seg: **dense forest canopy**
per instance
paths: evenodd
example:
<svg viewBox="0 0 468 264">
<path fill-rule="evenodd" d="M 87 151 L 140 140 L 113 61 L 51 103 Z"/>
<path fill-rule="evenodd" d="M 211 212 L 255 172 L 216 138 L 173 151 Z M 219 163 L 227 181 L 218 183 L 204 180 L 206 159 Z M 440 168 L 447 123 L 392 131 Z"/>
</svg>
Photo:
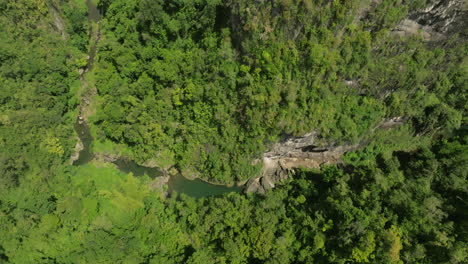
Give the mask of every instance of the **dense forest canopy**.
<svg viewBox="0 0 468 264">
<path fill-rule="evenodd" d="M 266 1 L 226 0 L 0 0 L 0 263 L 362 263 L 464 263 L 468 262 L 467 102 L 468 54 L 465 4 L 459 0 L 276 0 Z M 317 147 L 356 146 L 333 164 L 324 164 L 318 169 L 297 169 L 267 193 L 233 193 L 196 199 L 174 190 L 169 193 L 163 179 L 177 173 L 217 184 L 242 184 L 263 174 L 262 155 L 275 143 L 312 132 L 318 135 Z M 128 174 L 112 163 L 117 157 L 160 169 L 164 176 Z M 73 165 L 74 157 L 82 155 L 82 148 L 90 152 L 90 162 L 79 166 Z M 90 130 L 90 145 L 82 143 L 82 131 L 73 128 L 85 124 Z M 389 125 L 389 120 L 398 120 L 398 125 Z"/>
<path fill-rule="evenodd" d="M 462 89 L 466 76 L 461 65 L 467 46 L 457 42 L 434 47 L 417 36 L 401 39 L 387 33 L 414 8 L 423 6 L 422 2 L 385 1 L 373 8 L 373 4 L 365 1 L 106 1 L 99 4 L 105 15 L 102 26 L 105 33 L 101 42 L 96 74 L 96 84 L 103 102 L 94 121 L 102 131 L 100 137 L 124 144 L 131 148 L 133 157 L 142 162 L 156 157 L 159 167 L 174 166 L 189 177 L 198 176 L 216 182 L 229 183 L 246 180 L 259 172 L 250 161 L 265 151 L 269 143 L 280 140 L 283 135 L 299 135 L 318 130 L 324 138 L 338 142 L 358 142 L 385 117 L 404 116 L 413 121 L 415 133 L 426 133 L 439 127 L 454 128 L 459 127 L 465 107 L 465 96 Z"/>
</svg>

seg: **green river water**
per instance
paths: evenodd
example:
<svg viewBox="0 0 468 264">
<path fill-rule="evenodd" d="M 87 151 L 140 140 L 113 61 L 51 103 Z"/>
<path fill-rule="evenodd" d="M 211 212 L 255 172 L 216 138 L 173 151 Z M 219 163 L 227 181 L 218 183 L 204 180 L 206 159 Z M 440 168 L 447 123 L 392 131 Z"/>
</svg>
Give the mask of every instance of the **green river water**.
<svg viewBox="0 0 468 264">
<path fill-rule="evenodd" d="M 231 192 L 240 192 L 243 188 L 235 186 L 231 187 L 211 184 L 198 179 L 190 180 L 179 174 L 171 176 L 168 185 L 168 192 L 171 194 L 175 193 L 182 194 L 182 193 L 196 198 L 218 195 Z M 88 125 L 85 121 L 78 118 L 75 124 L 75 129 L 83 145 L 83 149 L 80 151 L 78 159 L 72 163 L 77 166 L 86 164 L 95 158 L 91 150 L 91 147 L 93 139 Z M 113 162 L 119 170 L 125 173 L 131 173 L 136 176 L 147 175 L 152 178 L 158 177 L 162 175 L 162 173 L 159 169 L 155 168 L 146 167 L 139 165 L 133 161 L 125 158 L 120 158 Z M 90 22 L 99 22 L 101 18 L 100 14 L 95 4 L 90 0 L 85 0 L 89 10 L 88 18 Z M 95 43 L 90 49 L 88 62 L 87 65 L 87 70 L 91 71 L 97 51 L 97 47 Z"/>
</svg>

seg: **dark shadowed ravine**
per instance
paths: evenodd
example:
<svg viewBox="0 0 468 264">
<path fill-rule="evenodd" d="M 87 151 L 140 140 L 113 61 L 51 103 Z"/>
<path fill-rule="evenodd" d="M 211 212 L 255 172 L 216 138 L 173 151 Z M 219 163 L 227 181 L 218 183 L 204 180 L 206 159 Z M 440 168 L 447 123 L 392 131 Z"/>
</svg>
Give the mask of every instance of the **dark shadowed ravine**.
<svg viewBox="0 0 468 264">
<path fill-rule="evenodd" d="M 199 179 L 189 180 L 179 174 L 170 178 L 168 184 L 168 193 L 182 193 L 197 198 L 222 194 L 230 192 L 239 192 L 243 189 L 239 187 L 230 187 L 210 184 Z M 93 139 L 88 125 L 85 119 L 80 114 L 75 124 L 75 130 L 78 135 L 82 145 L 82 148 L 79 152 L 78 158 L 72 164 L 76 166 L 85 165 L 94 159 L 95 155 L 91 152 L 91 147 Z M 127 158 L 121 157 L 112 162 L 121 171 L 125 173 L 131 173 L 136 176 L 140 176 L 147 175 L 152 178 L 160 177 L 164 174 L 158 168 L 154 168 L 142 166 Z M 84 73 L 91 71 L 94 64 L 94 60 L 97 53 L 97 43 L 99 40 L 99 26 L 92 29 L 98 32 L 91 32 L 91 35 L 95 40 L 89 50 L 89 57 L 87 62 L 87 66 Z M 96 6 L 91 0 L 86 1 L 89 11 L 88 18 L 90 22 L 99 22 L 101 17 Z"/>
</svg>

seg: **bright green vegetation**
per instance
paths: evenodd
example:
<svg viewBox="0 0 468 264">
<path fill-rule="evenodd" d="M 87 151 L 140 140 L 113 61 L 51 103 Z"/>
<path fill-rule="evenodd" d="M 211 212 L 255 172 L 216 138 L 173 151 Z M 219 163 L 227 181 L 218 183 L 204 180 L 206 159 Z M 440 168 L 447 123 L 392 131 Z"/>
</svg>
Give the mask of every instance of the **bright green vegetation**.
<svg viewBox="0 0 468 264">
<path fill-rule="evenodd" d="M 395 152 L 383 153 L 365 162 L 355 162 L 344 169 L 328 167 L 319 172 L 300 172 L 291 182 L 261 196 L 232 193 L 222 197 L 195 199 L 184 195 L 168 199 L 148 189 L 147 178 L 138 178 L 123 174 L 112 168 L 72 167 L 56 172 L 60 175 L 41 185 L 26 182 L 17 188 L 1 193 L 0 236 L 0 257 L 13 263 L 278 263 L 400 263 L 463 263 L 467 259 L 468 219 L 466 202 L 468 190 L 466 178 L 468 169 L 467 140 L 466 136 L 436 142 L 433 146 L 418 149 L 412 152 Z M 355 154 L 361 158 L 364 152 Z"/>
<path fill-rule="evenodd" d="M 122 154 L 142 165 L 146 161 L 157 164 L 162 170 L 176 169 L 187 175 L 219 183 L 232 183 L 258 176 L 262 165 L 251 165 L 273 143 L 288 135 L 300 135 L 313 131 L 319 132 L 324 141 L 338 144 L 366 142 L 360 150 L 345 154 L 343 164 L 323 167 L 319 170 L 299 170 L 289 179 L 263 195 L 236 193 L 200 198 L 174 193 L 167 195 L 154 186 L 153 175 L 135 175 L 118 170 L 113 164 L 94 160 L 82 166 L 71 166 L 70 161 L 77 139 L 73 126 L 86 88 L 80 79 L 79 70 L 85 68 L 98 23 L 88 23 L 85 0 L 0 0 L 0 263 L 237 263 L 301 264 L 322 263 L 431 263 L 468 263 L 468 140 L 466 113 L 468 50 L 466 39 L 455 34 L 441 41 L 425 41 L 417 35 L 400 38 L 390 32 L 410 11 L 426 6 L 426 1 L 370 0 L 265 1 L 229 0 L 95 0 L 102 12 L 97 56 L 92 70 L 84 77 L 99 90 L 91 105 L 98 108 L 89 119 L 95 153 Z M 406 124 L 389 129 L 374 129 L 383 119 L 404 116 Z"/>
</svg>

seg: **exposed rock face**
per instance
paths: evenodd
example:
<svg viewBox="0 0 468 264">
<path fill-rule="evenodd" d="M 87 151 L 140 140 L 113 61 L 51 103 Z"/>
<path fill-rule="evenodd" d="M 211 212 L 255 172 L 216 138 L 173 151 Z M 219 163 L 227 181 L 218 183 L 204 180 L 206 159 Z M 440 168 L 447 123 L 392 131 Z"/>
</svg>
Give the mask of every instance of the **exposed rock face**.
<svg viewBox="0 0 468 264">
<path fill-rule="evenodd" d="M 468 2 L 465 0 L 429 0 L 426 8 L 422 10 L 419 10 L 410 14 L 409 18 L 424 26 L 430 26 L 435 31 L 444 34 L 451 34 L 459 32 L 465 36 L 467 35 L 468 21 L 467 17 L 468 13 Z"/>
<path fill-rule="evenodd" d="M 292 137 L 281 143 L 277 143 L 273 145 L 270 151 L 264 153 L 262 160 L 263 162 L 263 173 L 259 178 L 251 179 L 246 185 L 246 192 L 253 192 L 264 193 L 268 190 L 274 188 L 276 183 L 286 180 L 294 171 L 295 168 L 319 168 L 324 164 L 334 164 L 340 162 L 340 158 L 345 152 L 357 149 L 359 145 L 327 146 L 318 146 L 317 133 L 313 132 L 300 137 Z"/>
<path fill-rule="evenodd" d="M 155 177 L 155 178 L 151 183 L 150 185 L 151 189 L 161 192 L 164 196 L 167 196 L 167 190 L 166 192 L 165 187 L 168 184 L 170 177 L 169 175 L 162 175 L 164 176 Z"/>
<path fill-rule="evenodd" d="M 53 6 L 50 10 L 54 18 L 54 25 L 56 28 L 60 33 L 63 40 L 65 40 L 68 38 L 67 34 L 65 30 L 65 24 L 63 19 L 61 16 L 59 11 L 57 7 Z"/>
<path fill-rule="evenodd" d="M 417 34 L 421 34 L 424 39 L 428 41 L 437 41 L 443 39 L 456 33 L 460 33 L 461 37 L 465 38 L 468 36 L 467 32 L 468 28 L 468 19 L 465 18 L 468 16 L 468 2 L 465 0 L 429 0 L 426 8 L 412 12 L 409 17 L 403 20 L 392 32 L 396 35 L 403 36 L 408 36 Z"/>
<path fill-rule="evenodd" d="M 398 126 L 403 125 L 408 119 L 407 117 L 397 116 L 398 117 L 394 117 L 386 119 L 385 119 L 377 126 L 373 129 L 389 129 Z"/>
<path fill-rule="evenodd" d="M 402 37 L 410 37 L 408 36 L 420 34 L 424 40 L 429 41 L 434 40 L 439 40 L 445 38 L 444 34 L 442 34 L 434 30 L 433 29 L 432 27 L 428 26 L 424 26 L 413 20 L 409 19 L 404 19 L 403 21 L 399 23 L 392 33 L 395 35 Z"/>
<path fill-rule="evenodd" d="M 119 156 L 115 154 L 103 153 L 96 153 L 94 156 L 94 160 L 99 162 L 102 163 L 112 163 L 119 159 L 120 158 Z"/>
<path fill-rule="evenodd" d="M 274 185 L 288 179 L 293 174 L 295 169 L 300 168 L 318 169 L 325 164 L 336 164 L 341 162 L 341 158 L 344 153 L 355 150 L 367 144 L 369 142 L 361 142 L 356 144 L 352 144 L 337 146 L 332 144 L 328 144 L 319 143 L 317 132 L 312 132 L 300 137 L 292 137 L 283 142 L 274 144 L 269 151 L 263 154 L 262 160 L 256 160 L 254 163 L 263 162 L 263 168 L 262 175 L 256 178 L 249 180 L 245 185 L 245 193 L 255 192 L 263 194 L 276 186 Z M 371 129 L 369 133 L 371 133 L 378 129 L 390 129 L 402 125 L 407 121 L 406 117 L 397 116 L 382 120 L 378 125 Z"/>
<path fill-rule="evenodd" d="M 82 142 L 79 138 L 77 138 L 77 142 L 75 146 L 74 150 L 70 158 L 70 164 L 72 164 L 77 160 L 79 159 L 79 155 L 80 153 L 84 148 L 84 146 Z"/>
</svg>

